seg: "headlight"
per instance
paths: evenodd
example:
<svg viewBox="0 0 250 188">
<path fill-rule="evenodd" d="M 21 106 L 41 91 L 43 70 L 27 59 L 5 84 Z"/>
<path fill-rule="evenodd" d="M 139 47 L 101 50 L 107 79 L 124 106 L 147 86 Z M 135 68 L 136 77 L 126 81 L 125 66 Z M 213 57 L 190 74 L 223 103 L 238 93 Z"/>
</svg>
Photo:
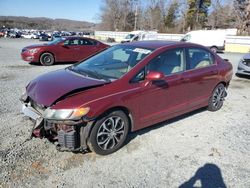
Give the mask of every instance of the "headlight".
<svg viewBox="0 0 250 188">
<path fill-rule="evenodd" d="M 33 54 L 37 52 L 39 49 L 40 48 L 35 48 L 33 49 L 29 49 L 29 52 Z"/>
<path fill-rule="evenodd" d="M 25 102 L 27 100 L 28 96 L 26 90 L 22 93 L 22 94 L 20 98 L 21 101 Z"/>
<path fill-rule="evenodd" d="M 56 119 L 60 120 L 69 119 L 78 119 L 85 115 L 89 112 L 90 109 L 87 107 L 83 108 L 82 106 L 81 108 L 75 109 L 62 109 L 58 110 L 47 108 L 49 109 L 46 109 L 43 115 L 44 118 L 47 119 Z"/>
<path fill-rule="evenodd" d="M 243 59 L 242 58 L 242 63 L 245 65 L 247 65 L 246 61 Z"/>
</svg>

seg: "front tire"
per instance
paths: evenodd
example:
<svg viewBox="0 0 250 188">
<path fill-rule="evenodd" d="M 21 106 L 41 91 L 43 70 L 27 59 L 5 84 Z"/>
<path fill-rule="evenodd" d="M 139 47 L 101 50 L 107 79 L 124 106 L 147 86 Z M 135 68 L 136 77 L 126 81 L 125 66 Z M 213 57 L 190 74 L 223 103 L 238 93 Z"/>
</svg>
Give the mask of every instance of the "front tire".
<svg viewBox="0 0 250 188">
<path fill-rule="evenodd" d="M 122 147 L 126 139 L 129 129 L 129 121 L 127 116 L 123 111 L 117 110 L 119 111 L 114 111 L 106 115 L 100 119 L 96 121 L 90 135 L 89 140 L 89 144 L 90 150 L 91 150 L 100 155 L 107 155 L 112 153 L 116 151 Z"/>
<path fill-rule="evenodd" d="M 226 95 L 226 90 L 225 86 L 221 83 L 217 85 L 213 91 L 212 95 L 209 100 L 208 110 L 211 111 L 216 111 L 220 109 L 223 105 L 224 99 Z"/>
<path fill-rule="evenodd" d="M 43 53 L 40 57 L 40 63 L 45 66 L 50 66 L 54 64 L 54 56 L 50 53 Z"/>
</svg>

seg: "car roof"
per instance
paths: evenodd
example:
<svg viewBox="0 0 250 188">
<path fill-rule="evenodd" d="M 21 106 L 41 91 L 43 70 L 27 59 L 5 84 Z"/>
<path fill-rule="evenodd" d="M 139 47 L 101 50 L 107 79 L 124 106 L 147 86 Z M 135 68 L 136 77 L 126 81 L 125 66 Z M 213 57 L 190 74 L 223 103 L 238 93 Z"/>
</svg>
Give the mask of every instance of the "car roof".
<svg viewBox="0 0 250 188">
<path fill-rule="evenodd" d="M 79 36 L 63 36 L 60 38 L 71 39 L 91 39 L 93 38 Z M 93 40 L 95 40 L 94 38 Z"/>
<path fill-rule="evenodd" d="M 171 46 L 179 45 L 188 44 L 188 43 L 181 42 L 177 41 L 165 41 L 153 40 L 149 40 L 147 41 L 139 41 L 128 43 L 124 43 L 125 45 L 129 45 L 138 47 L 147 48 L 153 49 L 157 49 L 162 47 Z"/>
</svg>

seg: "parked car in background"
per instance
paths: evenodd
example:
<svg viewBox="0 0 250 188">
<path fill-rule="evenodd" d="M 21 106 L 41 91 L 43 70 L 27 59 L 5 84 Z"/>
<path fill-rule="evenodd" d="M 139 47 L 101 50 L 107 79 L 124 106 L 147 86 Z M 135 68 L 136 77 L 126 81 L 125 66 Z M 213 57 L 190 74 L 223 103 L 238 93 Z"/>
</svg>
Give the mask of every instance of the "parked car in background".
<svg viewBox="0 0 250 188">
<path fill-rule="evenodd" d="M 125 38 L 120 42 L 123 43 L 136 41 L 147 40 L 156 40 L 157 38 L 157 31 L 143 31 L 137 30 L 139 31 L 134 31 L 130 32 L 127 36 L 126 34 Z"/>
<path fill-rule="evenodd" d="M 5 32 L 4 31 L 0 31 L 0 38 L 5 36 Z"/>
<path fill-rule="evenodd" d="M 30 62 L 39 62 L 43 65 L 52 65 L 56 62 L 77 62 L 109 47 L 109 46 L 101 42 L 94 39 L 87 38 L 81 37 L 67 37 L 63 38 L 59 38 L 46 44 L 41 44 L 28 46 L 22 49 L 21 55 L 23 60 Z"/>
<path fill-rule="evenodd" d="M 192 31 L 186 34 L 181 40 L 181 41 L 194 43 L 202 45 L 207 47 L 211 49 L 215 53 L 224 51 L 225 50 L 226 32 L 225 30 L 199 30 L 195 31 Z"/>
<path fill-rule="evenodd" d="M 21 36 L 22 38 L 33 39 L 37 39 L 40 37 L 36 34 L 32 33 L 27 33 L 29 34 L 22 34 Z"/>
<path fill-rule="evenodd" d="M 129 132 L 138 130 L 205 106 L 211 111 L 217 111 L 222 107 L 228 86 L 232 77 L 232 65 L 203 46 L 189 43 L 157 41 L 142 41 L 116 45 L 100 53 L 70 67 L 42 75 L 31 81 L 26 87 L 26 91 L 21 98 L 23 105 L 23 113 L 35 121 L 36 125 L 32 135 L 40 138 L 45 137 L 58 142 L 57 148 L 62 151 L 84 151 L 89 149 L 101 155 L 111 154 L 121 148 L 125 141 Z"/>
<path fill-rule="evenodd" d="M 43 33 L 39 35 L 39 41 L 51 41 L 52 39 L 53 38 L 49 35 L 45 33 Z"/>
<path fill-rule="evenodd" d="M 8 32 L 7 33 L 7 37 L 10 38 L 21 38 L 21 33 L 12 31 Z"/>
<path fill-rule="evenodd" d="M 241 75 L 245 75 L 250 76 L 250 53 L 246 54 L 245 54 L 239 62 L 236 75 L 241 76 Z"/>
</svg>

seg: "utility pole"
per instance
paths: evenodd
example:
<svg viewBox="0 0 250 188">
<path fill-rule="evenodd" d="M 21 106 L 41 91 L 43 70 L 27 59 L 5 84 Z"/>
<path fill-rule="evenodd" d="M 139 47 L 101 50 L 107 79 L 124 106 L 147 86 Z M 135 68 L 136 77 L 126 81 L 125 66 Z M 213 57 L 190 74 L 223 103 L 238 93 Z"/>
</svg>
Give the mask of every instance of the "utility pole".
<svg viewBox="0 0 250 188">
<path fill-rule="evenodd" d="M 135 15 L 134 28 L 134 32 L 137 28 L 137 24 L 138 10 L 138 2 L 139 1 L 135 0 Z"/>
</svg>

